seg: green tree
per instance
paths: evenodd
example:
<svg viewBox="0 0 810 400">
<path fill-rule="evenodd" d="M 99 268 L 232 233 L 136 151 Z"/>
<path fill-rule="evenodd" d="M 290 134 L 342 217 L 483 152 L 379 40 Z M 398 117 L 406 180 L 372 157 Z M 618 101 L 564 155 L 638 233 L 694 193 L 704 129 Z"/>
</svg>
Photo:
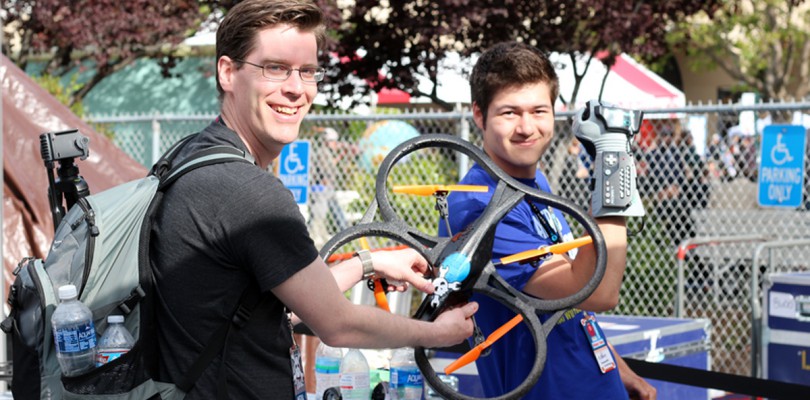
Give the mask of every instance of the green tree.
<svg viewBox="0 0 810 400">
<path fill-rule="evenodd" d="M 70 85 L 72 90 L 68 94 L 68 105 L 80 102 L 88 92 L 106 77 L 128 66 L 139 58 L 152 58 L 158 61 L 163 77 L 170 77 L 178 58 L 184 56 L 179 51 L 181 42 L 201 29 L 214 29 L 219 20 L 238 0 L 59 0 L 6 0 L 1 15 L 5 32 L 1 50 L 17 65 L 24 70 L 32 60 L 43 60 L 45 64 L 41 74 L 62 77 L 81 72 L 81 78 Z M 341 16 L 333 0 L 318 0 L 326 15 L 328 26 L 337 26 Z"/>
<path fill-rule="evenodd" d="M 77 83 L 77 76 L 73 75 L 67 85 L 63 84 L 62 80 L 58 77 L 45 74 L 33 77 L 34 81 L 47 91 L 61 103 L 67 106 L 77 116 L 81 118 L 85 116 L 83 103 L 79 101 L 72 102 L 71 93 L 79 86 Z M 102 134 L 110 140 L 114 140 L 115 135 L 110 124 L 100 123 L 90 123 L 95 131 Z"/>
<path fill-rule="evenodd" d="M 740 83 L 745 89 L 758 92 L 763 100 L 777 100 L 791 97 L 799 99 L 806 97 L 810 92 L 810 46 L 809 34 L 810 9 L 803 0 L 769 0 L 741 1 L 723 1 L 723 6 L 711 20 L 701 13 L 679 23 L 669 38 L 674 45 L 684 49 L 692 60 L 691 68 L 719 67 Z"/>
<path fill-rule="evenodd" d="M 83 0 L 9 0 L 4 7 L 3 22 L 7 29 L 3 44 L 3 52 L 23 69 L 34 59 L 41 58 L 46 62 L 41 74 L 60 77 L 73 74 L 78 70 L 86 75 L 75 84 L 69 96 L 69 105 L 80 101 L 99 81 L 143 57 L 156 57 L 167 76 L 176 59 L 171 51 L 188 36 L 194 33 L 211 9 L 200 2 L 181 0 L 132 0 L 123 2 L 110 0 L 99 1 Z"/>
<path fill-rule="evenodd" d="M 73 113 L 80 117 L 84 117 L 84 110 L 82 102 L 75 102 L 71 104 L 71 98 L 70 94 L 78 86 L 76 82 L 77 76 L 74 75 L 71 79 L 69 85 L 63 85 L 60 78 L 45 74 L 33 78 L 38 84 L 52 95 L 61 103 L 68 106 Z"/>
<path fill-rule="evenodd" d="M 601 59 L 609 67 L 621 51 L 652 58 L 667 54 L 666 32 L 673 23 L 702 10 L 710 16 L 720 0 L 684 0 L 661 2 L 634 0 L 437 0 L 428 2 L 419 0 L 389 0 L 386 7 L 376 0 L 357 0 L 352 8 L 345 11 L 347 17 L 339 38 L 338 54 L 341 59 L 332 72 L 332 93 L 343 98 L 350 97 L 360 101 L 372 91 L 382 88 L 396 88 L 404 90 L 413 96 L 423 96 L 448 109 L 453 107 L 437 97 L 438 74 L 448 52 L 457 52 L 467 57 L 480 52 L 495 43 L 508 40 L 522 40 L 545 51 L 564 53 L 573 60 L 583 56 L 587 67 L 598 52 L 607 51 Z M 579 83 L 587 72 L 587 68 L 573 71 L 577 83 L 573 93 L 563 93 L 563 103 L 575 103 Z M 423 92 L 418 87 L 419 75 L 434 83 L 431 90 Z"/>
</svg>

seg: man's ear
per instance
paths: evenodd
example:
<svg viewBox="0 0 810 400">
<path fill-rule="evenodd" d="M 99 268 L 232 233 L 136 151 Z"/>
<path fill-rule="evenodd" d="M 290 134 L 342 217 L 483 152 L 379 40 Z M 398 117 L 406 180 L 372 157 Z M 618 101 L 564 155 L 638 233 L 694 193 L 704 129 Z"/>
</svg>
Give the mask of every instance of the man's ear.
<svg viewBox="0 0 810 400">
<path fill-rule="evenodd" d="M 232 59 L 227 56 L 221 56 L 217 61 L 217 71 L 219 83 L 222 88 L 224 92 L 233 92 L 233 81 L 234 75 L 236 71 L 236 66 Z"/>
<path fill-rule="evenodd" d="M 485 127 L 484 118 L 483 112 L 477 103 L 474 102 L 472 105 L 473 117 L 475 123 L 478 128 L 483 132 Z"/>
</svg>

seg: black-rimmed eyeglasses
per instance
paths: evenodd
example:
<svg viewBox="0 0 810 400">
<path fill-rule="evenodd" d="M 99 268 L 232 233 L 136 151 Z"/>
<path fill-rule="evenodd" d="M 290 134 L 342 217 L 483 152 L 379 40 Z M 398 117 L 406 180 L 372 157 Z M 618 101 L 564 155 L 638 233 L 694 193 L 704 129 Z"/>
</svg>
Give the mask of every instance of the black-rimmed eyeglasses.
<svg viewBox="0 0 810 400">
<path fill-rule="evenodd" d="M 311 67 L 292 68 L 288 65 L 277 63 L 269 63 L 262 65 L 249 62 L 244 60 L 234 59 L 234 61 L 241 62 L 261 69 L 263 77 L 271 81 L 285 81 L 291 74 L 293 70 L 298 71 L 300 78 L 305 82 L 319 82 L 323 80 L 325 73 L 325 69 L 320 67 Z"/>
</svg>

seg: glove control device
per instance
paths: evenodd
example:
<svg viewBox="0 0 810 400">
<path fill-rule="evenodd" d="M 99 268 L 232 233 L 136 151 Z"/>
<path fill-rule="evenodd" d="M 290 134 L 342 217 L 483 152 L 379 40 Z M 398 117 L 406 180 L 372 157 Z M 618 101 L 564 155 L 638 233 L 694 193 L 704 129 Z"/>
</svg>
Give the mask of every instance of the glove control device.
<svg viewBox="0 0 810 400">
<path fill-rule="evenodd" d="M 594 100 L 587 102 L 585 107 L 575 115 L 572 127 L 575 135 L 583 144 L 593 160 L 594 168 L 591 182 L 592 188 L 592 213 L 593 217 L 612 216 L 644 216 L 645 212 L 637 188 L 635 163 L 630 150 L 630 142 L 639 131 L 643 115 L 641 111 L 624 109 Z"/>
</svg>

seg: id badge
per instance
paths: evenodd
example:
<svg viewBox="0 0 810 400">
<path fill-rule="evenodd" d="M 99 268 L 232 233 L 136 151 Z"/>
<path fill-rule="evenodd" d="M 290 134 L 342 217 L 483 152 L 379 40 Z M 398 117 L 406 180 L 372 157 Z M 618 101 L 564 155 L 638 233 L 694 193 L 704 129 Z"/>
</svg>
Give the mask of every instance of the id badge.
<svg viewBox="0 0 810 400">
<path fill-rule="evenodd" d="M 585 334 L 588 339 L 597 362 L 602 373 L 606 373 L 616 368 L 616 364 L 606 340 L 600 333 L 596 326 L 596 319 L 592 316 L 587 314 L 581 321 L 582 328 Z"/>
<path fill-rule="evenodd" d="M 294 344 L 290 349 L 290 355 L 293 378 L 294 390 L 294 400 L 307 400 L 305 382 L 300 349 L 296 344 Z"/>
</svg>

